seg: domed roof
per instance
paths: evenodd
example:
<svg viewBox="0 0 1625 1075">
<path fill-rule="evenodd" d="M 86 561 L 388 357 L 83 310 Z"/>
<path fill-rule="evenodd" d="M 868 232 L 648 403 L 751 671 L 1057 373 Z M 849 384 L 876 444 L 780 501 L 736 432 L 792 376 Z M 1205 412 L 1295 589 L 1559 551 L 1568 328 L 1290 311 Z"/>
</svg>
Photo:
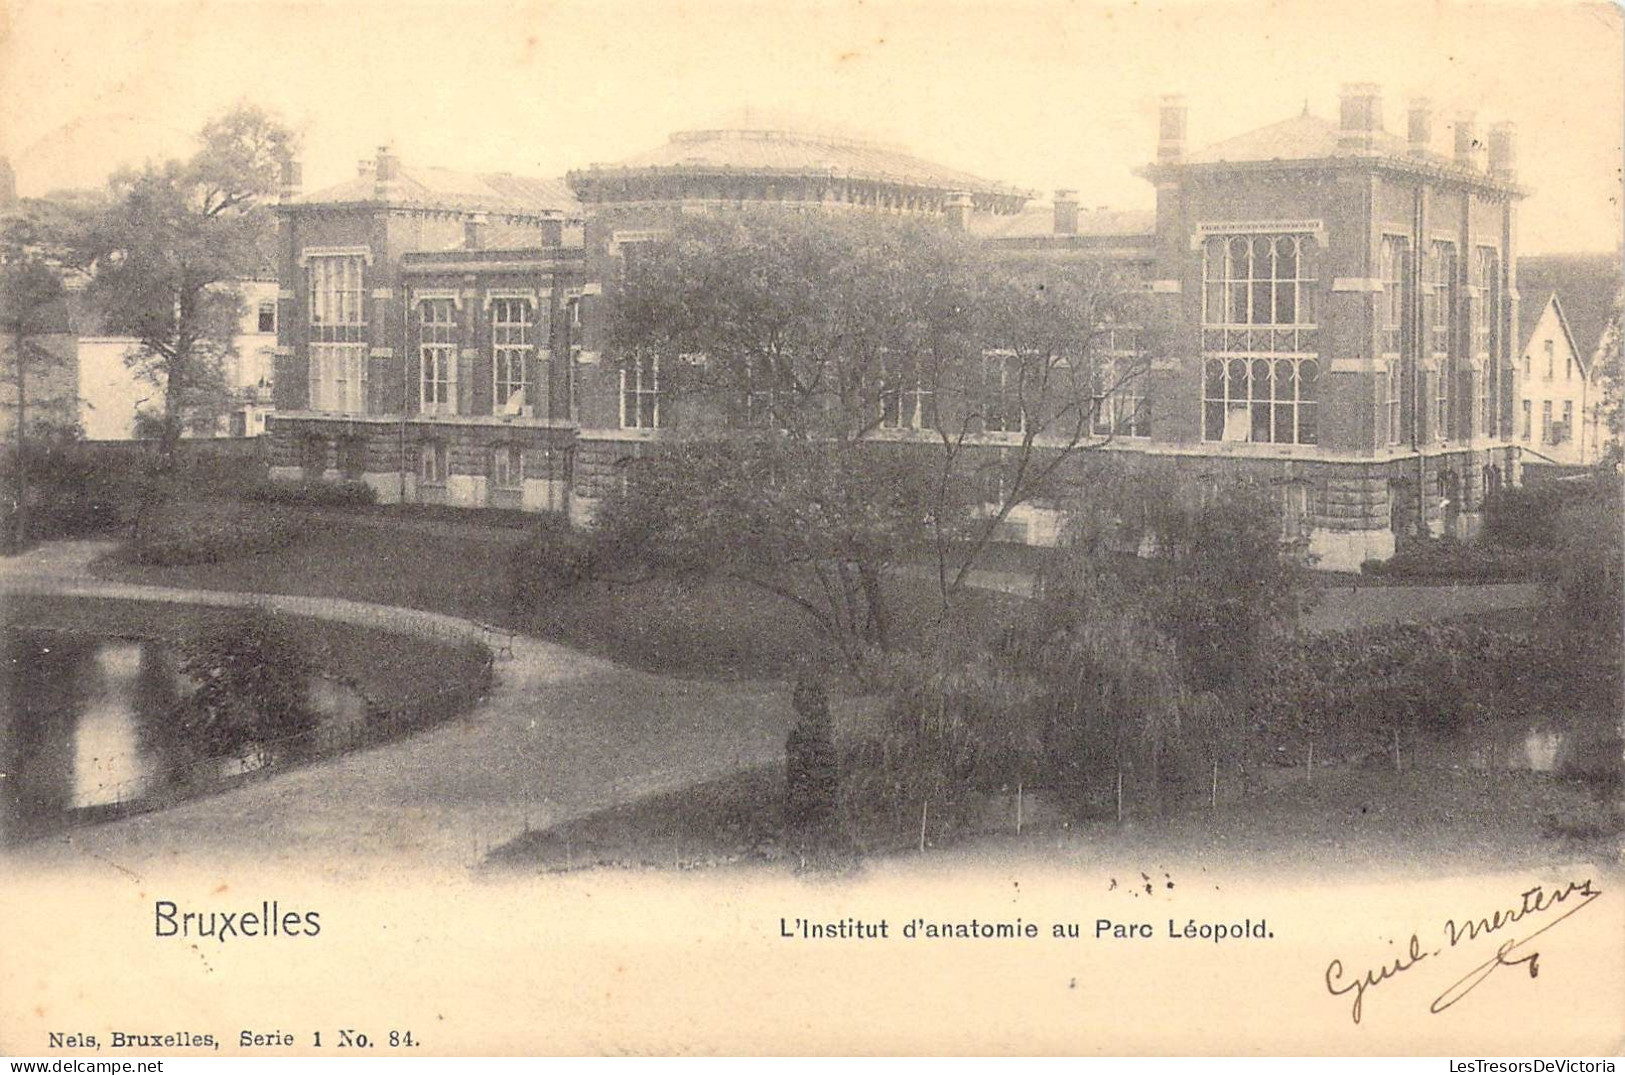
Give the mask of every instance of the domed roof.
<svg viewBox="0 0 1625 1075">
<path fill-rule="evenodd" d="M 937 192 L 963 191 L 976 195 L 1026 200 L 1027 192 L 920 158 L 901 146 L 865 137 L 830 124 L 752 110 L 738 111 L 714 126 L 673 133 L 665 144 L 612 164 L 598 164 L 570 174 L 572 185 L 581 193 L 596 180 L 678 171 L 694 174 L 758 175 L 786 178 L 834 177 L 892 184 Z"/>
</svg>

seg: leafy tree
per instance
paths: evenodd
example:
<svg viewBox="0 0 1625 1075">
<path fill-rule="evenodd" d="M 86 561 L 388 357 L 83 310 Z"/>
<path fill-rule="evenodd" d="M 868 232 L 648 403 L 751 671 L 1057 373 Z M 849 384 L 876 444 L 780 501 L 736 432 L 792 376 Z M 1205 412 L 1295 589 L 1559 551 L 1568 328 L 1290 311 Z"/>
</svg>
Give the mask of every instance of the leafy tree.
<svg viewBox="0 0 1625 1075">
<path fill-rule="evenodd" d="M 626 492 L 603 507 L 598 525 L 605 547 L 736 575 L 798 604 L 853 662 L 866 650 L 888 647 L 890 633 L 882 577 L 907 558 L 934 562 L 944 627 L 978 559 L 1020 505 L 1067 495 L 1070 462 L 1111 439 L 1099 421 L 1112 389 L 1144 374 L 1142 360 L 1106 365 L 1109 325 L 1143 322 L 1135 286 L 1098 265 L 1043 272 L 1002 261 L 964 235 L 928 222 L 766 212 L 683 218 L 665 238 L 635 248 L 615 296 L 610 346 L 629 366 L 658 363 L 666 413 L 680 411 L 685 444 L 646 455 L 628 472 Z M 997 472 L 997 493 L 986 493 L 988 468 Z"/>
<path fill-rule="evenodd" d="M 245 618 L 195 646 L 182 660 L 182 670 L 199 685 L 183 705 L 178 728 L 188 747 L 202 757 L 232 757 L 254 747 L 263 755 L 274 752 L 274 743 L 286 741 L 315 729 L 319 719 L 308 705 L 306 691 L 312 667 L 297 639 L 283 627 L 263 620 Z"/>
<path fill-rule="evenodd" d="M 9 550 L 23 547 L 28 542 L 28 510 L 30 494 L 28 487 L 30 422 L 41 424 L 30 413 L 30 407 L 60 408 L 64 399 L 45 394 L 53 373 L 59 373 L 70 364 L 70 355 L 47 348 L 43 338 L 64 331 L 64 290 L 59 273 L 35 253 L 12 246 L 0 255 L 0 363 L 0 376 L 13 388 L 14 412 L 15 453 L 10 467 L 13 479 L 13 504 L 6 539 Z"/>
<path fill-rule="evenodd" d="M 230 352 L 242 301 L 229 284 L 252 274 L 262 263 L 272 224 L 266 200 L 276 190 L 280 165 L 293 151 L 293 133 L 265 111 L 244 104 L 203 126 L 197 151 L 188 161 L 173 160 L 117 173 L 110 179 L 105 203 L 70 208 L 44 226 L 55 227 L 57 238 L 75 264 L 90 274 L 89 297 L 102 314 L 107 331 L 133 337 L 138 345 L 128 360 L 135 372 L 163 395 L 163 412 L 158 424 L 161 460 L 169 468 L 183 430 L 210 425 L 225 404 L 223 362 Z"/>
<path fill-rule="evenodd" d="M 1603 455 L 1604 461 L 1618 465 L 1625 456 L 1621 447 L 1625 440 L 1625 292 L 1616 292 L 1612 312 L 1603 342 L 1599 377 L 1603 390 L 1602 408 L 1607 427 L 1608 437 Z"/>
</svg>

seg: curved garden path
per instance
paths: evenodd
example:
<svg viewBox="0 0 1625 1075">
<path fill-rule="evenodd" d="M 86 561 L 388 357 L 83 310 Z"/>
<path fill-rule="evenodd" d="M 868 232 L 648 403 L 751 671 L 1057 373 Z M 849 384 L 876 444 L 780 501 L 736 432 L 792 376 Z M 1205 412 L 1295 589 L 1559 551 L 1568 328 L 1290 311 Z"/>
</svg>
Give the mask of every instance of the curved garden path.
<svg viewBox="0 0 1625 1075">
<path fill-rule="evenodd" d="M 87 827 L 8 850 L 8 857 L 43 862 L 94 857 L 134 871 L 144 862 L 189 860 L 208 865 L 238 857 L 265 864 L 283 860 L 335 874 L 390 865 L 466 868 L 523 830 L 776 759 L 793 719 L 786 690 L 777 684 L 691 681 L 642 672 L 540 640 L 517 635 L 511 657 L 497 661 L 494 687 L 486 699 L 463 716 L 409 737 L 328 760 L 163 811 Z M 64 541 L 0 562 L 0 600 L 6 594 L 35 593 L 264 608 L 438 638 L 482 636 L 481 625 L 457 617 L 340 599 L 189 590 L 111 582 L 92 578 L 87 565 L 111 545 Z"/>
</svg>

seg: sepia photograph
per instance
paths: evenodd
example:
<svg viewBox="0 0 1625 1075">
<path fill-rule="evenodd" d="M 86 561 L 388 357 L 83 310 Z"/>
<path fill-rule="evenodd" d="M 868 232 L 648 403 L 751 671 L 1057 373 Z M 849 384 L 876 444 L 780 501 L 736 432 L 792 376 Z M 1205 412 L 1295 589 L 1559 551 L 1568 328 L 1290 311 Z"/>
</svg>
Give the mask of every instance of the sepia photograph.
<svg viewBox="0 0 1625 1075">
<path fill-rule="evenodd" d="M 251 1056 L 890 1055 L 1617 1057 L 1625 1052 L 1625 216 L 1625 10 L 1594 0 L 1183 0 L 1157 5 L 1109 0 L 409 0 L 0 0 L 0 1056 L 97 1061 Z"/>
</svg>

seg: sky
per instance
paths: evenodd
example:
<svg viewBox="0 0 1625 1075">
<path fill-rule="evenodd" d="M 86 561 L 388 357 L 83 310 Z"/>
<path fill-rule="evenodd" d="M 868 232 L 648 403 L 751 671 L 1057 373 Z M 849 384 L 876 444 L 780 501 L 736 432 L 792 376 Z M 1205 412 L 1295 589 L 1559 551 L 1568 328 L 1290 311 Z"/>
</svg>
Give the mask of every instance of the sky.
<svg viewBox="0 0 1625 1075">
<path fill-rule="evenodd" d="M 22 195 L 100 183 L 118 165 L 187 154 L 202 123 L 242 100 L 268 107 L 301 131 L 306 190 L 343 181 L 386 140 L 409 162 L 548 176 L 634 154 L 747 107 L 792 114 L 900 143 L 931 160 L 1040 193 L 1072 187 L 1086 205 L 1151 208 L 1153 189 L 1133 171 L 1154 156 L 1159 96 L 1185 94 L 1192 145 L 1220 140 L 1302 111 L 1335 119 L 1340 84 L 1367 80 L 1383 86 L 1386 128 L 1403 134 L 1408 97 L 1430 97 L 1442 147 L 1456 111 L 1475 110 L 1481 130 L 1501 119 L 1517 124 L 1520 180 L 1533 191 L 1520 212 L 1523 253 L 1618 249 L 1625 129 L 1625 20 L 1611 3 L 1417 0 L 1396 4 L 1316 0 L 1173 0 L 1163 3 L 906 0 L 649 0 L 294 2 L 287 0 L 0 0 L 0 152 L 10 156 Z"/>
</svg>

